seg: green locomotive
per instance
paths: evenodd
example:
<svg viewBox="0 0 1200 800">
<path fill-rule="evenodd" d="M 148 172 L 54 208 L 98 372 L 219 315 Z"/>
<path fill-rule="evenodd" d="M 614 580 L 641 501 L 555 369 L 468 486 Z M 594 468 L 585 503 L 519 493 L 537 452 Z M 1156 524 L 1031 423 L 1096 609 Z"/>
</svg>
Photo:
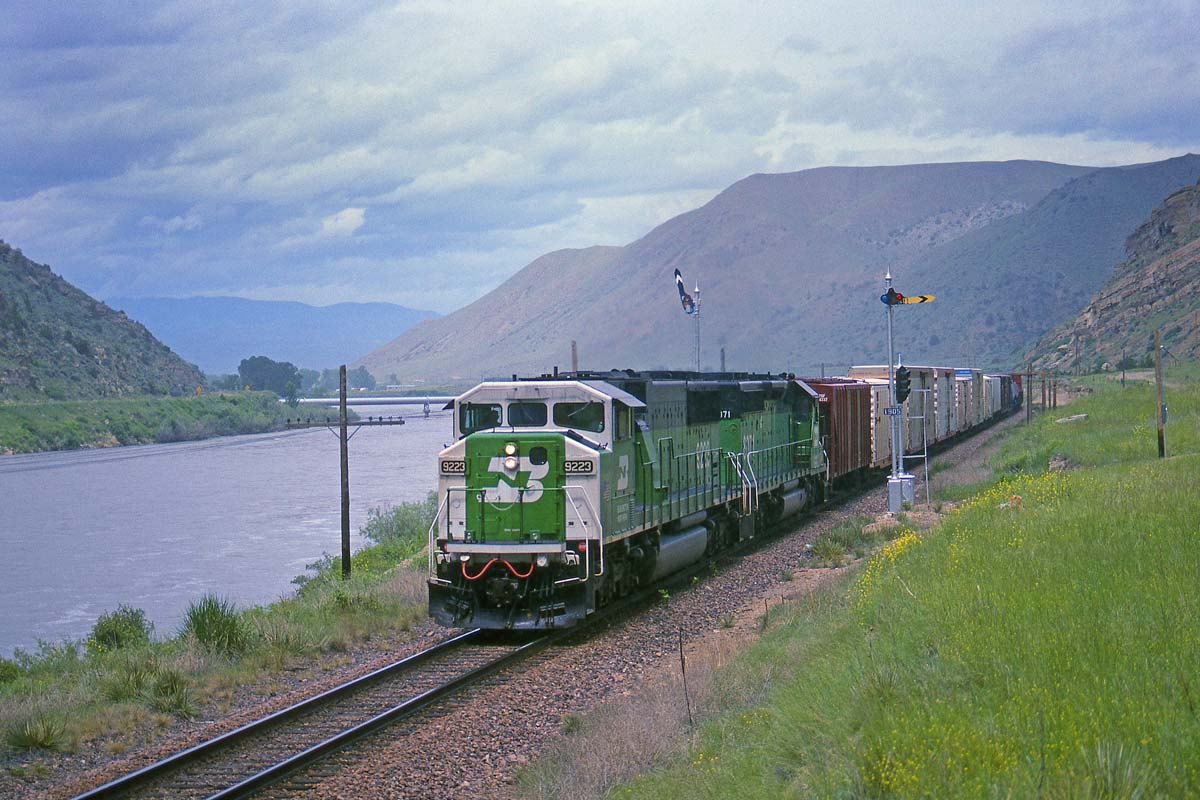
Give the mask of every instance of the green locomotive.
<svg viewBox="0 0 1200 800">
<path fill-rule="evenodd" d="M 439 454 L 439 510 L 429 536 L 429 610 L 439 624 L 502 629 L 570 626 L 618 596 L 682 568 L 822 499 L 827 487 L 827 459 L 819 437 L 817 393 L 791 375 L 620 371 L 546 375 L 532 379 L 482 383 L 453 401 L 455 442 Z"/>
</svg>

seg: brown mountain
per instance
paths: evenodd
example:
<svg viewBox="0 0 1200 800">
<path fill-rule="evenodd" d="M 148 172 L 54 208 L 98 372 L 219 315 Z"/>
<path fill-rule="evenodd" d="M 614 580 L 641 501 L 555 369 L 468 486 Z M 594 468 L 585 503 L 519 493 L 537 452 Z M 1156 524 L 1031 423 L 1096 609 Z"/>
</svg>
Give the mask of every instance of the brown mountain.
<svg viewBox="0 0 1200 800">
<path fill-rule="evenodd" d="M 1173 192 L 1126 240 L 1126 258 L 1077 316 L 1044 336 L 1026 357 L 1039 370 L 1075 371 L 1114 367 L 1122 363 L 1147 365 L 1152 362 L 1154 330 L 1162 331 L 1162 343 L 1178 360 L 1200 359 L 1200 183 Z"/>
<path fill-rule="evenodd" d="M 33 262 L 0 240 L 0 400 L 68 399 L 146 394 L 178 394 L 192 391 L 204 381 L 200 370 L 181 359 L 137 322 L 99 302 L 51 271 L 49 267 Z"/>
<path fill-rule="evenodd" d="M 1200 176 L 1200 157 L 1190 156 L 1150 165 L 1103 169 L 1024 161 L 817 169 L 778 175 L 754 175 L 736 183 L 702 207 L 668 221 L 631 245 L 554 252 L 538 259 L 488 295 L 447 317 L 418 325 L 360 361 L 377 375 L 473 381 L 485 376 L 542 371 L 569 364 L 571 340 L 578 340 L 581 368 L 694 366 L 694 326 L 680 309 L 672 275 L 678 267 L 691 288 L 697 281 L 702 289 L 702 367 L 715 368 L 724 347 L 730 369 L 817 371 L 820 362 L 878 361 L 886 354 L 882 276 L 891 269 L 901 292 L 937 294 L 936 303 L 897 310 L 897 347 L 909 360 L 974 361 L 1004 366 L 1051 324 L 1074 312 L 1102 282 L 1119 256 L 1123 237 L 1166 193 Z M 997 282 L 1007 292 L 1006 307 L 979 301 L 978 292 L 994 292 Z"/>
</svg>

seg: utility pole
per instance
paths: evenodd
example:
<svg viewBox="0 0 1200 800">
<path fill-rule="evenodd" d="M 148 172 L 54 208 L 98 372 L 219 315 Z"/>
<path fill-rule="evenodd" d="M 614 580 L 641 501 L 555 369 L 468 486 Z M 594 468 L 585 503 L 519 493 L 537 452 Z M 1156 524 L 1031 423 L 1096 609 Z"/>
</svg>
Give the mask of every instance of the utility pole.
<svg viewBox="0 0 1200 800">
<path fill-rule="evenodd" d="M 339 419 L 341 498 L 341 573 L 343 579 L 349 579 L 351 575 L 350 528 L 350 507 L 348 453 L 347 388 L 346 366 L 342 364 L 339 370 Z"/>
<path fill-rule="evenodd" d="M 725 348 L 721 346 L 720 351 L 720 370 L 723 374 L 726 370 L 726 357 Z"/>
<path fill-rule="evenodd" d="M 697 282 L 694 289 L 695 295 L 695 311 L 694 315 L 695 319 L 695 345 L 696 367 L 697 372 L 701 372 L 701 327 L 700 323 L 701 317 L 701 299 L 699 287 Z"/>
<path fill-rule="evenodd" d="M 571 340 L 571 355 L 572 373 L 578 373 L 578 353 L 576 340 Z"/>
<path fill-rule="evenodd" d="M 1157 403 L 1156 414 L 1158 449 L 1158 458 L 1166 458 L 1165 424 L 1166 408 L 1164 402 L 1164 392 L 1162 372 L 1162 352 L 1160 331 L 1156 330 L 1155 335 L 1155 369 L 1156 399 Z"/>
</svg>

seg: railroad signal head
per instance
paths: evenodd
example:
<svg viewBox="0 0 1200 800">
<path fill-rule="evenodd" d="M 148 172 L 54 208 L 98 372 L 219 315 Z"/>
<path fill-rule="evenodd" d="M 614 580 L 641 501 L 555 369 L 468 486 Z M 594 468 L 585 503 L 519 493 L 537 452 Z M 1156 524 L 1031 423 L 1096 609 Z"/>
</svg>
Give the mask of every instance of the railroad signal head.
<svg viewBox="0 0 1200 800">
<path fill-rule="evenodd" d="M 901 304 L 905 302 L 904 295 L 898 292 L 893 288 L 889 288 L 885 294 L 880 297 L 881 301 L 886 305 L 891 306 Z"/>
<path fill-rule="evenodd" d="M 895 378 L 896 404 L 902 403 L 909 397 L 911 390 L 911 375 L 909 369 L 903 365 L 896 369 Z"/>
</svg>

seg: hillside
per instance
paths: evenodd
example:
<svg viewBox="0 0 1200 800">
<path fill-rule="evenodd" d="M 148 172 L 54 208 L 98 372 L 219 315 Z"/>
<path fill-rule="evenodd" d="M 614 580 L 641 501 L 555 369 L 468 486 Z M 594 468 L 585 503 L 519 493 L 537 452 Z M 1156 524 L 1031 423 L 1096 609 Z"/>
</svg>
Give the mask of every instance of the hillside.
<svg viewBox="0 0 1200 800">
<path fill-rule="evenodd" d="M 0 400 L 74 399 L 152 394 L 178 394 L 191 392 L 204 381 L 199 369 L 180 358 L 141 325 L 87 295 L 44 266 L 29 259 L 0 240 Z"/>
<path fill-rule="evenodd" d="M 715 367 L 724 346 L 730 368 L 815 371 L 821 361 L 835 364 L 879 359 L 886 345 L 882 274 L 890 268 L 902 293 L 935 293 L 937 303 L 898 311 L 895 343 L 907 359 L 1007 366 L 1050 325 L 1074 312 L 1103 282 L 1119 257 L 1123 236 L 1168 193 L 1200 176 L 1200 157 L 1190 155 L 1153 164 L 1101 169 L 1027 161 L 817 169 L 779 175 L 753 175 L 731 186 L 706 205 L 668 221 L 629 246 L 562 251 L 541 257 L 487 296 L 445 318 L 421 324 L 360 361 L 375 373 L 477 380 L 480 376 L 535 371 L 569 363 L 570 340 L 578 340 L 581 368 L 687 367 L 693 360 L 693 322 L 680 311 L 671 275 L 679 267 L 689 285 L 702 288 L 702 366 Z"/>
<path fill-rule="evenodd" d="M 1126 240 L 1126 260 L 1117 266 L 1114 275 L 1093 295 L 1081 313 L 1044 336 L 1026 357 L 1038 370 L 1075 371 L 1117 366 L 1125 356 L 1133 363 L 1148 363 L 1153 354 L 1153 336 L 1156 329 L 1163 333 L 1163 344 L 1178 360 L 1189 361 L 1200 359 L 1200 183 L 1173 192 Z"/>
<path fill-rule="evenodd" d="M 388 303 L 346 303 L 317 307 L 296 302 L 260 301 L 229 297 L 197 297 L 180 299 L 162 298 L 112 298 L 107 302 L 142 323 L 171 348 L 210 374 L 235 373 L 241 360 L 257 354 L 311 369 L 326 368 L 349 362 L 381 346 L 420 321 L 438 316 L 435 312 L 416 310 Z"/>
<path fill-rule="evenodd" d="M 360 361 L 377 375 L 393 373 L 477 379 L 480 375 L 539 370 L 568 363 L 570 339 L 579 341 L 581 366 L 589 368 L 687 366 L 693 357 L 692 322 L 680 312 L 672 272 L 679 267 L 690 285 L 701 284 L 704 366 L 715 366 L 722 345 L 738 369 L 779 369 L 786 361 L 796 368 L 823 360 L 848 359 L 863 348 L 828 337 L 830 325 L 860 313 L 879 292 L 884 269 L 907 264 L 937 246 L 1033 206 L 1050 191 L 1090 169 L 1039 162 L 1003 162 L 860 168 L 824 168 L 779 175 L 754 175 L 734 184 L 701 208 L 673 218 L 629 246 L 560 251 L 539 258 L 487 296 L 443 319 L 421 324 Z"/>
</svg>

